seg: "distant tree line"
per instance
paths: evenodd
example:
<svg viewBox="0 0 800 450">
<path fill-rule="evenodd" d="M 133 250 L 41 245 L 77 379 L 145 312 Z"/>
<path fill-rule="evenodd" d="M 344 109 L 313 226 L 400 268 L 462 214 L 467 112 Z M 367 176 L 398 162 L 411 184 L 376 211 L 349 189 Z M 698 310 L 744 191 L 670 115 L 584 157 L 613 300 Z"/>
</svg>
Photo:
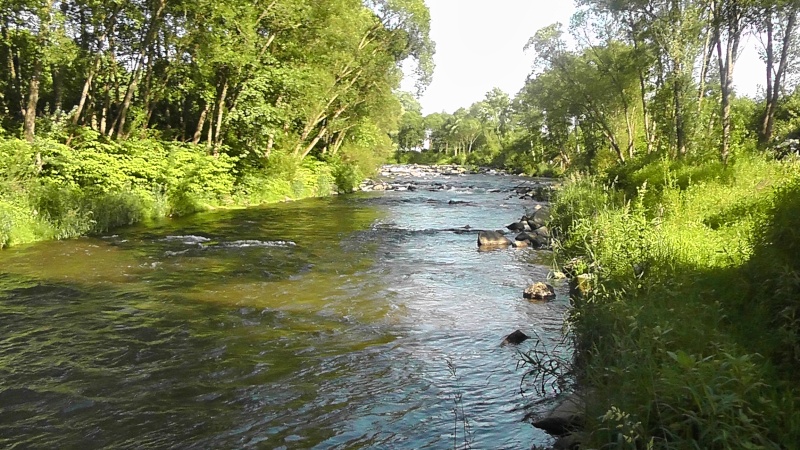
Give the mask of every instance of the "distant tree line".
<svg viewBox="0 0 800 450">
<path fill-rule="evenodd" d="M 644 155 L 666 155 L 671 158 L 703 155 L 727 161 L 737 149 L 769 147 L 786 138 L 797 137 L 800 125 L 796 115 L 800 94 L 795 91 L 798 57 L 797 27 L 798 1 L 736 0 L 659 0 L 580 0 L 568 30 L 572 39 L 565 39 L 565 29 L 558 23 L 538 30 L 525 47 L 535 54 L 534 69 L 521 91 L 512 99 L 496 89 L 488 93 L 485 99 L 452 114 L 438 113 L 423 117 L 412 107 L 402 118 L 397 142 L 401 149 L 419 148 L 427 137 L 431 151 L 452 156 L 467 154 L 469 160 L 530 169 L 543 164 L 552 166 L 594 169 L 620 164 Z M 763 97 L 756 101 L 735 95 L 732 75 L 747 36 L 754 36 L 766 65 Z"/>
</svg>

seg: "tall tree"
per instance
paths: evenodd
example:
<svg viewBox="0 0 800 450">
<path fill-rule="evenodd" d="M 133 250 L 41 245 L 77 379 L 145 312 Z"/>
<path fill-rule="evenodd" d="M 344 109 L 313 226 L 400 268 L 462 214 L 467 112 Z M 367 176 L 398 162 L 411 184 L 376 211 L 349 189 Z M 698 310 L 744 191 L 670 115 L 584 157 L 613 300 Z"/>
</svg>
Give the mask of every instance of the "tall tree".
<svg viewBox="0 0 800 450">
<path fill-rule="evenodd" d="M 788 72 L 797 53 L 797 40 L 795 36 L 798 10 L 800 9 L 800 2 L 793 1 L 762 1 L 756 19 L 757 29 L 763 33 L 764 58 L 766 65 L 766 81 L 765 110 L 759 134 L 759 141 L 763 146 L 772 140 L 776 113 L 778 109 L 778 103 L 783 91 Z"/>
<path fill-rule="evenodd" d="M 739 46 L 746 27 L 746 18 L 752 5 L 746 0 L 711 0 L 711 7 L 714 30 L 720 80 L 721 98 L 721 117 L 722 133 L 720 149 L 720 156 L 723 163 L 727 164 L 730 151 L 731 121 L 731 99 L 733 88 L 733 77 L 735 64 L 739 54 Z"/>
</svg>

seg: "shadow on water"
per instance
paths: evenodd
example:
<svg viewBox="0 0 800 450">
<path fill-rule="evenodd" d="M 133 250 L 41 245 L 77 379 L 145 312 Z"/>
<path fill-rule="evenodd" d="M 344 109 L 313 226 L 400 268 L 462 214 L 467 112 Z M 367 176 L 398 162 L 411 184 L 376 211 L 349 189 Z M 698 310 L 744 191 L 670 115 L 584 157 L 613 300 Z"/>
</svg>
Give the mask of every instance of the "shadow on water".
<svg viewBox="0 0 800 450">
<path fill-rule="evenodd" d="M 548 304 L 532 304 L 518 299 L 526 283 L 547 273 L 546 267 L 529 266 L 537 251 L 477 253 L 474 233 L 457 232 L 462 226 L 499 227 L 519 216 L 525 205 L 501 192 L 488 192 L 498 182 L 482 177 L 471 182 L 487 188 L 461 192 L 417 192 L 359 195 L 213 213 L 122 230 L 117 235 L 38 244 L 0 252 L 0 444 L 42 448 L 252 448 L 446 448 L 453 445 L 453 400 L 458 394 L 471 421 L 475 448 L 514 447 L 548 439 L 520 421 L 527 399 L 520 397 L 514 350 L 497 346 L 503 335 L 516 328 L 534 329 L 556 340 L 567 297 Z M 455 376 L 448 371 L 448 360 L 456 369 Z"/>
<path fill-rule="evenodd" d="M 308 404 L 322 407 L 317 400 L 317 388 L 348 373 L 347 356 L 394 340 L 385 330 L 339 318 L 321 316 L 317 311 L 290 311 L 245 307 L 233 309 L 210 303 L 188 304 L 180 298 L 150 298 L 125 292 L 77 286 L 33 283 L 4 277 L 0 321 L 3 325 L 3 342 L 0 361 L 4 389 L 0 394 L 0 435 L 6 437 L 5 443 L 41 448 L 129 446 L 167 447 L 176 443 L 206 442 L 224 446 L 246 443 L 253 433 L 276 442 L 294 433 L 301 435 L 309 442 L 322 441 L 334 433 L 320 422 L 276 425 L 287 421 L 296 422 Z M 231 432 L 246 426 L 256 427 L 242 437 Z M 355 401 L 358 395 L 349 395 L 347 401 Z"/>
</svg>

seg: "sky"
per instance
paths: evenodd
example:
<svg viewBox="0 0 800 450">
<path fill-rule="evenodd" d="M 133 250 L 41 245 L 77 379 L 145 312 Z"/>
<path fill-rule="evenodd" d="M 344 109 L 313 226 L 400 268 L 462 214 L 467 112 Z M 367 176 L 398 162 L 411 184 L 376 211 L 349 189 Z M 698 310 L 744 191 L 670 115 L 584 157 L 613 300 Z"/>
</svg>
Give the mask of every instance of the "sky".
<svg viewBox="0 0 800 450">
<path fill-rule="evenodd" d="M 556 22 L 561 22 L 567 28 L 570 17 L 574 11 L 573 0 L 425 0 L 431 12 L 431 37 L 436 43 L 435 70 L 432 84 L 426 90 L 420 100 L 425 115 L 444 111 L 449 113 L 483 99 L 492 88 L 498 87 L 513 97 L 522 87 L 533 66 L 535 55 L 532 51 L 524 52 L 523 48 L 529 39 L 539 29 Z M 751 37 L 743 44 L 745 48 L 735 68 L 734 79 L 737 92 L 754 97 L 758 92 L 758 86 L 764 84 L 764 65 L 759 59 L 755 47 L 757 38 Z M 401 89 L 413 92 L 413 80 L 406 79 Z"/>
</svg>

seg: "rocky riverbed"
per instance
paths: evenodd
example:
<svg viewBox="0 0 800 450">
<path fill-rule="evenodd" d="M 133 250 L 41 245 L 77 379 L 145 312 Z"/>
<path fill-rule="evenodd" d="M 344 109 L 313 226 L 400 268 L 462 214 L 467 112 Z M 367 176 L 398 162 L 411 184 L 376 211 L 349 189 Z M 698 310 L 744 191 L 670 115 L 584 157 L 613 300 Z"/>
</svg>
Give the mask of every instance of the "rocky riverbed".
<svg viewBox="0 0 800 450">
<path fill-rule="evenodd" d="M 504 176 L 511 176 L 506 171 L 482 167 L 474 169 L 455 165 L 428 166 L 411 164 L 413 165 L 384 165 L 379 172 L 380 176 L 373 179 L 368 179 L 361 183 L 359 188 L 362 192 L 383 191 L 414 191 L 420 189 L 431 191 L 455 191 L 467 189 L 476 189 L 476 186 L 461 186 L 458 182 L 458 177 L 465 177 L 469 174 L 480 174 Z M 507 193 L 511 196 L 516 196 L 524 200 L 532 200 L 536 202 L 548 202 L 552 194 L 559 184 L 551 179 L 532 178 L 512 188 L 490 190 L 489 192 L 500 192 Z M 448 178 L 454 180 L 450 183 L 447 182 Z M 445 181 L 438 181 L 444 178 Z"/>
</svg>

